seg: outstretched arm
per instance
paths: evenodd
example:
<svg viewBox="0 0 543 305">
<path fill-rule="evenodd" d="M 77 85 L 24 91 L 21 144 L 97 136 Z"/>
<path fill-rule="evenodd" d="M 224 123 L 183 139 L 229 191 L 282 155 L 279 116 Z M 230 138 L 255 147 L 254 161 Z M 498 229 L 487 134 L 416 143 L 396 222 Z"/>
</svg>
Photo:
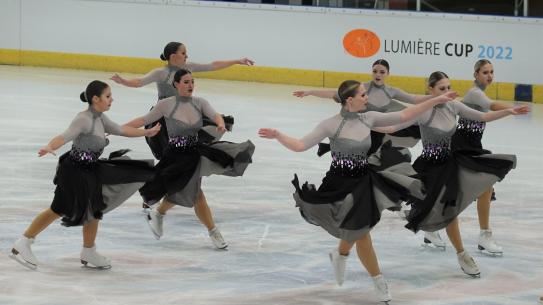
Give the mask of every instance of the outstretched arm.
<svg viewBox="0 0 543 305">
<path fill-rule="evenodd" d="M 276 129 L 268 128 L 261 128 L 258 132 L 259 136 L 263 138 L 272 139 L 277 139 L 277 141 L 287 148 L 293 151 L 298 152 L 304 151 L 316 145 L 325 138 L 331 136 L 329 129 L 325 127 L 327 121 L 324 121 L 315 127 L 313 131 L 308 134 L 301 139 L 299 139 L 292 137 L 280 132 Z"/>
<path fill-rule="evenodd" d="M 406 108 L 400 112 L 401 122 L 402 123 L 408 122 L 413 120 L 428 110 L 437 105 L 451 101 L 458 96 L 457 93 L 453 91 L 450 91 L 446 93 L 436 97 L 434 97 L 425 101 L 410 107 Z M 373 125 L 376 126 L 387 126 L 385 125 Z"/>
<path fill-rule="evenodd" d="M 125 127 L 135 128 L 139 128 L 145 125 L 145 121 L 144 117 L 138 117 L 122 125 L 123 129 Z"/>
<path fill-rule="evenodd" d="M 302 98 L 306 96 L 316 96 L 316 97 L 332 99 L 337 95 L 337 91 L 335 90 L 308 90 L 304 91 L 303 90 L 299 91 L 294 91 L 293 94 L 294 96 Z"/>
<path fill-rule="evenodd" d="M 212 64 L 213 70 L 219 70 L 224 69 L 237 64 L 241 65 L 252 66 L 254 65 L 254 61 L 250 59 L 246 58 L 240 58 L 242 59 L 233 60 L 229 60 L 213 61 Z"/>
<path fill-rule="evenodd" d="M 65 141 L 63 136 L 62 135 L 58 135 L 51 139 L 50 141 L 47 145 L 39 149 L 38 154 L 39 158 L 49 153 L 56 156 L 55 151 L 63 145 L 65 144 Z"/>
<path fill-rule="evenodd" d="M 129 137 L 143 137 L 141 136 L 151 137 L 155 136 L 160 130 L 161 126 L 158 122 L 153 128 L 149 129 L 144 129 L 136 128 L 126 125 L 121 126 L 122 134 L 122 136 Z"/>
<path fill-rule="evenodd" d="M 415 120 L 410 121 L 394 125 L 390 126 L 382 127 L 373 127 L 372 130 L 382 133 L 390 134 L 402 129 L 406 128 L 413 125 L 417 122 L 416 118 Z"/>
<path fill-rule="evenodd" d="M 427 100 L 421 103 L 407 108 L 401 111 L 388 113 L 368 112 L 365 116 L 369 119 L 369 123 L 373 131 L 374 130 L 383 133 L 392 133 L 405 128 L 414 124 L 418 117 L 436 105 L 448 102 L 457 97 L 457 93 L 452 91 L 439 96 Z"/>
<path fill-rule="evenodd" d="M 414 99 L 414 103 L 417 104 L 421 103 L 430 99 L 434 96 L 430 95 L 413 95 Z"/>
<path fill-rule="evenodd" d="M 120 76 L 119 74 L 115 73 L 110 79 L 119 84 L 129 87 L 137 88 L 142 86 L 142 83 L 140 78 L 128 79 L 126 79 Z"/>
<path fill-rule="evenodd" d="M 512 115 L 521 115 L 529 113 L 531 111 L 529 106 L 525 105 L 512 107 L 507 107 L 504 109 L 495 111 L 491 111 L 484 113 L 473 109 L 469 107 L 462 103 L 456 103 L 457 111 L 459 115 L 468 119 L 485 122 L 489 122 L 500 119 L 507 116 Z"/>
<path fill-rule="evenodd" d="M 267 128 L 261 128 L 258 132 L 259 136 L 264 138 L 271 139 L 275 139 L 284 146 L 290 150 L 297 152 L 305 151 L 307 149 L 302 141 L 293 137 L 287 135 L 278 131 L 277 129 Z"/>
</svg>

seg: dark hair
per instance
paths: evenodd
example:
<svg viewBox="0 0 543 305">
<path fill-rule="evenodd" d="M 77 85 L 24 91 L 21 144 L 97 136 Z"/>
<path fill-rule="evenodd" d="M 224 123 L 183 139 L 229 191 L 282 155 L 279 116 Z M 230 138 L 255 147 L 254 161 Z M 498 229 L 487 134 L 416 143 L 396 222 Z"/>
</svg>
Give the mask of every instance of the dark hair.
<svg viewBox="0 0 543 305">
<path fill-rule="evenodd" d="M 193 73 L 190 70 L 186 69 L 180 69 L 175 73 L 174 78 L 172 85 L 175 87 L 175 84 L 173 83 L 179 83 L 181 79 L 184 75 L 191 74 Z"/>
<path fill-rule="evenodd" d="M 377 65 L 381 65 L 386 67 L 388 73 L 390 70 L 390 66 L 388 62 L 385 60 L 383 59 L 379 59 L 372 64 L 372 68 Z"/>
<path fill-rule="evenodd" d="M 346 101 L 349 97 L 354 97 L 356 94 L 361 83 L 355 80 L 347 80 L 343 82 L 342 82 L 338 89 L 338 91 L 339 101 L 335 99 L 334 98 L 335 101 L 344 105 Z"/>
<path fill-rule="evenodd" d="M 183 46 L 183 44 L 179 42 L 169 42 L 164 48 L 164 50 L 162 54 L 160 55 L 160 59 L 164 61 L 169 61 L 171 55 L 176 53 L 181 46 Z"/>
<path fill-rule="evenodd" d="M 92 99 L 95 95 L 96 96 L 100 97 L 105 89 L 109 87 L 110 86 L 106 83 L 98 80 L 93 80 L 95 81 L 90 82 L 87 87 L 85 91 L 80 94 L 80 98 L 82 102 L 86 102 L 87 103 L 92 104 Z"/>
<path fill-rule="evenodd" d="M 474 70 L 477 74 L 481 68 L 485 65 L 488 64 L 492 64 L 489 60 L 485 59 L 481 59 L 477 61 L 474 66 Z"/>
<path fill-rule="evenodd" d="M 428 81 L 428 86 L 433 88 L 436 84 L 438 82 L 441 80 L 446 78 L 447 79 L 449 78 L 447 74 L 443 72 L 439 71 L 435 71 L 429 76 Z"/>
</svg>

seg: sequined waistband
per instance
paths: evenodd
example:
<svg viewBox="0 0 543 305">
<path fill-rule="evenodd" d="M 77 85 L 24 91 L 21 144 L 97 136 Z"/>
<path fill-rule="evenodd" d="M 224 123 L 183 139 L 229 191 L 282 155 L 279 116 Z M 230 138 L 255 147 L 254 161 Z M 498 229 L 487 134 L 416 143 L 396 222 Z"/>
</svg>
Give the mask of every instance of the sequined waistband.
<svg viewBox="0 0 543 305">
<path fill-rule="evenodd" d="M 478 121 L 470 120 L 464 118 L 460 118 L 458 121 L 457 127 L 457 131 L 461 132 L 472 133 L 482 134 L 484 131 L 487 123 Z"/>
<path fill-rule="evenodd" d="M 192 136 L 170 136 L 168 142 L 169 146 L 177 150 L 185 150 L 192 149 L 196 147 L 198 142 L 198 137 L 199 136 L 196 135 Z"/>
<path fill-rule="evenodd" d="M 330 167 L 330 171 L 336 175 L 354 177 L 362 175 L 365 171 L 368 165 L 368 160 L 364 156 L 360 155 L 340 154 L 342 153 L 332 152 L 332 162 Z"/>
<path fill-rule="evenodd" d="M 85 167 L 90 166 L 94 164 L 98 161 L 100 155 L 101 155 L 102 151 L 96 152 L 88 150 L 79 150 L 75 148 L 72 147 L 72 148 L 69 153 L 69 157 L 71 161 L 75 162 L 77 164 Z"/>
<path fill-rule="evenodd" d="M 444 161 L 450 156 L 451 152 L 450 144 L 448 143 L 446 144 L 425 144 L 422 151 L 421 157 L 425 160 L 437 163 Z"/>
</svg>

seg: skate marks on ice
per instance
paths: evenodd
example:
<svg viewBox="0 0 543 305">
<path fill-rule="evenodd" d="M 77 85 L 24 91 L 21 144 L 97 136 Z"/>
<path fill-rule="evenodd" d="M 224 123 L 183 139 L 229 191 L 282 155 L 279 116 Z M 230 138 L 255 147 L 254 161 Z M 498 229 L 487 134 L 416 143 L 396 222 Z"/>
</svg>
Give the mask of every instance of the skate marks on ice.
<svg viewBox="0 0 543 305">
<path fill-rule="evenodd" d="M 237 141 L 252 140 L 257 146 L 252 164 L 242 178 L 212 177 L 204 180 L 203 187 L 216 222 L 229 246 L 229 251 L 216 251 L 202 225 L 198 222 L 192 209 L 173 208 L 164 219 L 164 237 L 156 241 L 141 215 L 141 200 L 135 195 L 124 205 L 104 217 L 97 240 L 99 252 L 111 259 L 112 270 L 89 270 L 80 267 L 81 228 L 64 228 L 57 222 L 39 236 L 31 248 L 41 264 L 36 271 L 28 270 L 7 257 L 13 244 L 36 214 L 49 205 L 53 195 L 52 181 L 57 159 L 51 156 L 37 159 L 35 152 L 53 136 L 64 131 L 75 114 L 85 107 L 77 98 L 89 80 L 109 78 L 109 73 L 0 66 L 0 112 L 8 114 L 0 124 L 0 167 L 3 173 L 0 177 L 0 304 L 208 304 L 293 304 L 377 304 L 371 279 L 363 269 L 353 250 L 347 262 L 345 282 L 341 288 L 336 285 L 328 254 L 338 243 L 319 228 L 305 223 L 294 206 L 290 181 L 296 171 L 303 180 L 318 184 L 329 165 L 329 155 L 317 159 L 315 150 L 294 154 L 272 142 L 256 138 L 258 127 L 276 127 L 297 137 L 310 131 L 319 121 L 336 113 L 338 104 L 309 97 L 302 101 L 291 96 L 291 92 L 301 87 L 198 79 L 196 94 L 208 99 L 218 111 L 236 116 L 234 131 L 225 136 L 224 140 Z M 477 252 L 478 225 L 475 206 L 471 206 L 461 216 L 461 228 L 465 247 L 476 261 L 481 271 L 481 279 L 468 278 L 459 268 L 454 251 L 443 232 L 447 251 L 433 251 L 421 248 L 422 234 L 414 235 L 403 228 L 404 222 L 390 213 L 385 213 L 372 235 L 382 271 L 388 282 L 393 299 L 389 304 L 498 305 L 537 304 L 537 298 L 543 291 L 543 253 L 541 198 L 539 184 L 543 179 L 543 143 L 537 140 L 543 123 L 543 106 L 534 104 L 533 113 L 523 118 L 511 118 L 488 124 L 484 144 L 494 152 L 518 154 L 518 166 L 504 181 L 496 185 L 497 202 L 492 203 L 492 225 L 495 238 L 504 249 L 503 257 L 489 257 Z M 156 89 L 152 86 L 138 89 L 124 88 L 111 83 L 115 101 L 108 116 L 120 123 L 147 112 L 156 99 Z M 150 154 L 143 140 L 112 137 L 105 154 L 120 148 L 130 148 L 132 158 L 149 158 Z M 420 146 L 412 150 L 415 157 L 420 151 Z"/>
</svg>

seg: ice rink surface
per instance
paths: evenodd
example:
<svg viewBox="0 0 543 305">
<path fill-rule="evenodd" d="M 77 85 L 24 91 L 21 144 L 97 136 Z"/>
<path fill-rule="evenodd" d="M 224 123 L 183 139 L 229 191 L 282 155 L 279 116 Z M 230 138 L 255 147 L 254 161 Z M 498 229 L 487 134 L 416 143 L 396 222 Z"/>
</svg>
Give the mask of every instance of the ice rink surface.
<svg viewBox="0 0 543 305">
<path fill-rule="evenodd" d="M 320 121 L 337 113 L 339 104 L 316 98 L 297 99 L 291 92 L 304 87 L 197 79 L 195 95 L 206 98 L 217 111 L 235 116 L 234 131 L 222 139 L 236 142 L 251 139 L 256 146 L 253 162 L 242 178 L 216 177 L 204 178 L 203 187 L 218 226 L 230 246 L 228 251 L 215 250 L 192 209 L 177 207 L 171 210 L 164 219 L 165 235 L 158 241 L 154 239 L 141 214 L 141 199 L 135 195 L 118 209 L 104 216 L 97 239 L 98 251 L 112 259 L 113 269 L 105 271 L 83 269 L 78 261 L 82 243 L 81 228 L 63 228 L 58 220 L 38 237 L 32 249 L 42 264 L 37 271 L 28 270 L 7 257 L 12 245 L 37 213 L 48 207 L 53 197 L 54 186 L 52 182 L 57 160 L 55 156 L 37 157 L 37 150 L 67 127 L 76 113 L 87 107 L 79 101 L 79 95 L 90 81 L 97 79 L 106 81 L 112 73 L 5 66 L 0 66 L 0 172 L 0 304 L 13 305 L 45 304 L 66 305 L 142 304 L 241 305 L 377 304 L 371 280 L 353 252 L 349 258 L 345 285 L 337 287 L 327 253 L 337 245 L 337 241 L 320 228 L 306 223 L 294 206 L 292 180 L 293 174 L 318 185 L 329 165 L 330 156 L 316 157 L 316 147 L 304 153 L 294 153 L 272 141 L 258 138 L 257 131 L 259 127 L 273 127 L 298 138 L 307 133 Z M 478 223 L 475 205 L 470 206 L 460 217 L 465 248 L 473 255 L 481 270 L 481 279 L 468 278 L 459 268 L 454 250 L 448 241 L 446 252 L 421 247 L 422 234 L 414 234 L 403 227 L 405 221 L 386 211 L 381 221 L 371 233 L 383 273 L 387 279 L 393 296 L 391 304 L 416 305 L 514 305 L 537 304 L 537 296 L 543 294 L 543 192 L 543 105 L 533 105 L 533 113 L 523 117 L 510 117 L 488 124 L 484 139 L 484 146 L 494 152 L 517 154 L 518 166 L 496 188 L 497 200 L 492 204 L 491 221 L 495 237 L 504 248 L 504 257 L 489 257 L 477 252 Z M 107 81 L 112 87 L 114 102 L 107 115 L 116 122 L 123 123 L 146 112 L 156 101 L 156 87 L 151 85 L 140 89 L 126 88 Z M 142 138 L 112 137 L 104 155 L 121 148 L 131 148 L 131 158 L 150 158 L 151 154 Z M 412 150 L 414 158 L 421 152 L 420 144 Z M 58 153 L 68 150 L 71 145 L 65 145 Z"/>
</svg>

